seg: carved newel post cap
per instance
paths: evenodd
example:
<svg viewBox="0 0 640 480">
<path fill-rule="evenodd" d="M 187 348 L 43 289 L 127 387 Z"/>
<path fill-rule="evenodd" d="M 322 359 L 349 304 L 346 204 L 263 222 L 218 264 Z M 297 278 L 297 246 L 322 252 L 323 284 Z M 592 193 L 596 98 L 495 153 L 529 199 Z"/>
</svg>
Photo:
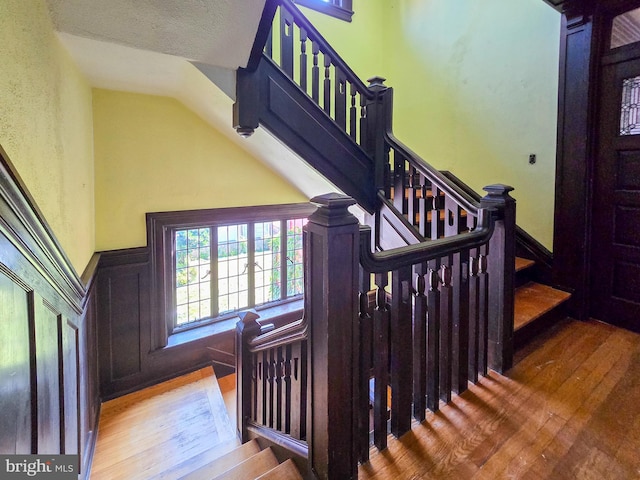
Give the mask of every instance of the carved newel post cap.
<svg viewBox="0 0 640 480">
<path fill-rule="evenodd" d="M 346 195 L 335 193 L 329 193 L 324 195 L 316 196 L 309 201 L 316 204 L 320 207 L 309 218 L 310 222 L 326 226 L 331 226 L 344 225 L 358 223 L 358 219 L 348 211 L 349 207 L 357 203 L 354 199 Z"/>
<path fill-rule="evenodd" d="M 509 192 L 513 191 L 514 187 L 508 185 L 500 184 L 494 184 L 483 187 L 483 190 L 487 192 L 488 196 L 493 197 L 509 196 Z"/>
<path fill-rule="evenodd" d="M 386 78 L 379 76 L 375 76 L 368 79 L 367 82 L 369 82 L 369 88 L 376 87 L 387 87 L 383 84 L 386 80 Z"/>
<path fill-rule="evenodd" d="M 241 322 L 246 326 L 254 324 L 258 325 L 257 324 L 257 319 L 261 317 L 257 314 L 255 310 L 252 309 L 250 310 L 243 311 L 238 313 L 238 317 L 239 317 Z"/>
</svg>

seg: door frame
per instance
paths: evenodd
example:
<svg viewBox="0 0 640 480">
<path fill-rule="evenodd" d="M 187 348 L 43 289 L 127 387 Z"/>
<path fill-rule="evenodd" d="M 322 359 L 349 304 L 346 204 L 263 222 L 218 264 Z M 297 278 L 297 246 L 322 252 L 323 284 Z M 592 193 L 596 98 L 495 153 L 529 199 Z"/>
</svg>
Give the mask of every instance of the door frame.
<svg viewBox="0 0 640 480">
<path fill-rule="evenodd" d="M 594 169 L 598 153 L 598 122 L 600 95 L 601 65 L 605 57 L 609 61 L 622 59 L 632 49 L 623 47 L 610 54 L 606 43 L 610 36 L 611 21 L 616 15 L 640 6 L 640 0 L 568 0 L 563 6 L 560 53 L 558 126 L 557 145 L 553 260 L 553 284 L 560 288 L 573 293 L 568 305 L 568 314 L 575 318 L 589 319 L 591 309 L 589 293 L 593 279 L 591 273 L 591 236 L 593 205 Z"/>
</svg>

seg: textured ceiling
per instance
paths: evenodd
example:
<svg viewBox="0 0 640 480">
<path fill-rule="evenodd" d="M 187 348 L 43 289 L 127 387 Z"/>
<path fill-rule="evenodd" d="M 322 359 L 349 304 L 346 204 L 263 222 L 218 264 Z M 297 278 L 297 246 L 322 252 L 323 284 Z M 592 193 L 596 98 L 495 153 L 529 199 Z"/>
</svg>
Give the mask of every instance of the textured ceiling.
<svg viewBox="0 0 640 480">
<path fill-rule="evenodd" d="M 139 49 L 173 55 L 204 63 L 233 69 L 246 64 L 264 5 L 266 0 L 47 0 L 54 26 L 59 31 L 77 36 L 119 44 Z"/>
</svg>

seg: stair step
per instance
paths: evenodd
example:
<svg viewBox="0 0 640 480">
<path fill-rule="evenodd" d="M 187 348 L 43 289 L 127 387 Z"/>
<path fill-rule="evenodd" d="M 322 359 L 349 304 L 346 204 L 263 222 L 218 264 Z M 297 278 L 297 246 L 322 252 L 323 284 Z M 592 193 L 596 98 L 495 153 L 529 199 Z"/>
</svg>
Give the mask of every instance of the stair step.
<svg viewBox="0 0 640 480">
<path fill-rule="evenodd" d="M 256 440 L 252 440 L 219 457 L 214 460 L 209 462 L 192 471 L 188 474 L 180 478 L 180 480 L 200 480 L 205 478 L 210 479 L 222 474 L 226 472 L 245 461 L 260 453 L 260 448 Z"/>
<path fill-rule="evenodd" d="M 262 475 L 256 478 L 256 480 L 302 480 L 302 476 L 300 475 L 299 471 L 292 460 L 288 459 L 286 461 Z"/>
<path fill-rule="evenodd" d="M 213 478 L 213 480 L 239 480 L 254 479 L 274 468 L 278 466 L 278 461 L 271 448 L 267 448 L 238 464 L 234 467 L 219 475 L 214 477 L 193 477 L 202 479 L 207 478 Z"/>
<path fill-rule="evenodd" d="M 534 321 L 564 302 L 571 296 L 569 293 L 544 285 L 533 282 L 530 282 L 516 289 L 515 296 L 514 330 L 520 329 Z"/>
<path fill-rule="evenodd" d="M 185 478 L 189 474 L 195 470 L 208 466 L 241 446 L 240 441 L 234 438 L 232 441 L 217 445 L 204 451 L 173 466 L 152 478 L 152 480 L 172 480 Z M 231 467 L 229 465 L 222 472 Z"/>
<path fill-rule="evenodd" d="M 526 269 L 534 265 L 536 261 L 520 257 L 516 257 L 515 260 L 515 271 L 516 273 Z"/>
</svg>

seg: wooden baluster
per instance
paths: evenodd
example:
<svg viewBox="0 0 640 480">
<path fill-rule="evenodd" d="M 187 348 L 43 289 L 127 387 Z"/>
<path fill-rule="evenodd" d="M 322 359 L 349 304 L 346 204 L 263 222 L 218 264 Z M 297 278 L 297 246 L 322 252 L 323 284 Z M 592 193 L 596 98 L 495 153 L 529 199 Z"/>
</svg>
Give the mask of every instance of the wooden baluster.
<svg viewBox="0 0 640 480">
<path fill-rule="evenodd" d="M 468 347 L 469 351 L 468 366 L 468 374 L 469 380 L 473 383 L 478 382 L 479 331 L 480 300 L 479 277 L 479 249 L 475 249 L 469 259 L 469 340 Z"/>
<path fill-rule="evenodd" d="M 453 255 L 452 274 L 452 291 L 453 295 L 452 316 L 452 389 L 455 393 L 460 394 L 468 388 L 468 354 L 469 332 L 469 250 L 464 250 Z"/>
<path fill-rule="evenodd" d="M 299 420 L 300 430 L 299 439 L 303 440 L 307 440 L 307 419 L 308 397 L 308 345 L 306 340 L 301 343 L 300 350 L 300 359 L 298 365 L 298 374 L 300 378 L 300 393 L 301 391 L 299 408 L 300 416 Z"/>
<path fill-rule="evenodd" d="M 393 165 L 392 169 L 393 175 L 393 186 L 394 190 L 393 199 L 393 204 L 402 214 L 406 214 L 406 207 L 405 209 L 406 201 L 405 196 L 406 180 L 405 159 L 398 151 L 394 150 L 393 153 Z"/>
<path fill-rule="evenodd" d="M 253 338 L 260 333 L 260 326 L 256 321 L 259 316 L 255 312 L 247 311 L 239 314 L 240 321 L 236 325 L 236 363 L 237 373 L 236 380 L 237 402 L 236 406 L 237 412 L 237 427 L 242 441 L 248 441 L 247 426 L 247 421 L 251 418 L 252 404 L 252 398 L 251 393 L 253 381 L 253 366 L 255 362 L 255 357 L 250 351 L 248 343 Z"/>
<path fill-rule="evenodd" d="M 299 85 L 303 91 L 307 92 L 307 82 L 308 72 L 306 46 L 307 37 L 307 33 L 305 29 L 300 28 L 300 77 L 300 81 Z"/>
<path fill-rule="evenodd" d="M 360 94 L 360 132 L 359 145 L 364 148 L 369 143 L 368 136 L 368 132 L 367 128 L 368 122 L 367 118 L 368 114 L 367 107 L 367 100 L 364 95 Z"/>
<path fill-rule="evenodd" d="M 284 430 L 283 416 L 285 400 L 284 371 L 283 373 L 284 362 L 283 347 L 278 347 L 275 351 L 275 375 L 276 399 L 275 406 L 276 410 L 275 415 L 275 423 L 274 428 L 280 431 Z"/>
<path fill-rule="evenodd" d="M 258 421 L 257 406 L 259 378 L 260 378 L 259 369 L 260 364 L 259 359 L 257 354 L 252 354 L 252 370 L 251 399 L 252 399 L 251 406 L 251 413 L 249 417 L 252 421 L 256 422 Z"/>
<path fill-rule="evenodd" d="M 336 122 L 341 129 L 346 132 L 346 103 L 347 89 L 346 76 L 337 66 L 335 69 L 335 79 L 334 102 L 334 117 Z"/>
<path fill-rule="evenodd" d="M 374 444 L 381 450 L 387 447 L 387 424 L 388 414 L 387 393 L 389 382 L 389 311 L 386 298 L 387 273 L 383 274 L 376 274 L 376 307 L 374 311 L 374 344 L 373 348 L 374 358 Z"/>
<path fill-rule="evenodd" d="M 319 58 L 318 60 L 319 52 L 319 45 L 315 42 L 312 41 L 312 53 L 313 57 L 312 76 L 312 98 L 315 103 L 319 105 L 319 87 L 320 83 L 319 76 Z"/>
<path fill-rule="evenodd" d="M 456 235 L 459 233 L 458 226 L 459 216 L 459 206 L 451 197 L 447 195 L 444 202 L 444 233 L 445 237 Z"/>
<path fill-rule="evenodd" d="M 439 216 L 441 205 L 440 189 L 433 183 L 431 187 L 432 191 L 432 199 L 431 222 L 431 239 L 437 239 L 441 237 L 444 233 L 443 226 L 445 225 L 440 220 Z"/>
<path fill-rule="evenodd" d="M 266 356 L 265 352 L 258 352 L 257 356 L 258 368 L 258 377 L 256 409 L 256 422 L 264 426 L 266 423 L 266 372 Z"/>
<path fill-rule="evenodd" d="M 426 331 L 427 317 L 427 304 L 425 275 L 427 272 L 427 266 L 424 262 L 414 266 L 415 286 L 415 293 L 413 317 L 413 417 L 420 422 L 424 420 L 426 412 L 427 347 L 426 343 L 427 337 Z"/>
<path fill-rule="evenodd" d="M 487 374 L 488 364 L 488 326 L 489 284 L 488 263 L 487 259 L 488 249 L 487 245 L 481 247 L 478 261 L 479 275 L 479 316 L 478 320 L 479 324 L 478 333 L 478 355 L 479 373 L 483 376 Z"/>
<path fill-rule="evenodd" d="M 361 268 L 360 275 L 359 312 L 360 334 L 360 377 L 359 390 L 360 392 L 358 413 L 358 431 L 356 437 L 356 441 L 358 445 L 358 449 L 356 458 L 362 463 L 368 461 L 369 457 L 370 408 L 369 387 L 372 363 L 371 359 L 372 351 L 373 325 L 372 319 L 369 313 L 369 297 L 368 293 L 371 281 L 369 272 L 365 271 Z"/>
<path fill-rule="evenodd" d="M 414 167 L 409 166 L 407 206 L 407 216 L 410 223 L 415 226 L 418 225 L 418 208 L 419 210 L 418 201 L 419 177 Z"/>
<path fill-rule="evenodd" d="M 349 134 L 352 139 L 357 142 L 357 129 L 358 121 L 357 117 L 356 98 L 358 93 L 354 84 L 349 82 L 350 99 L 349 116 Z"/>
<path fill-rule="evenodd" d="M 323 94 L 323 108 L 326 113 L 331 117 L 331 69 L 330 71 L 331 63 L 331 58 L 327 53 L 323 53 L 324 61 L 324 71 Z"/>
<path fill-rule="evenodd" d="M 440 399 L 447 403 L 451 400 L 452 378 L 452 319 L 453 299 L 452 276 L 451 265 L 452 261 L 451 257 L 445 257 L 442 261 L 440 276 L 441 276 L 441 315 L 440 320 L 441 324 L 440 335 Z"/>
<path fill-rule="evenodd" d="M 266 426 L 274 429 L 275 421 L 275 360 L 276 362 L 274 350 L 269 348 L 267 356 L 267 366 L 268 364 L 267 373 L 267 421 Z"/>
<path fill-rule="evenodd" d="M 391 382 L 392 398 L 391 431 L 397 438 L 411 429 L 411 419 L 412 387 L 413 371 L 412 366 L 413 360 L 412 351 L 408 346 L 412 344 L 411 266 L 407 266 L 392 272 L 391 323 L 390 333 L 391 339 Z"/>
<path fill-rule="evenodd" d="M 427 315 L 427 406 L 432 412 L 436 412 L 439 408 L 440 372 L 440 295 L 438 270 L 440 269 L 439 260 L 428 261 L 429 289 L 427 295 L 427 306 L 428 310 Z"/>
<path fill-rule="evenodd" d="M 289 372 L 290 396 L 289 409 L 287 417 L 288 421 L 288 432 L 293 438 L 300 439 L 300 422 L 301 392 L 300 363 L 301 342 L 297 342 L 291 345 L 289 355 L 290 357 Z"/>
<path fill-rule="evenodd" d="M 427 196 L 427 190 L 426 179 L 423 174 L 419 174 L 420 198 L 418 204 L 418 210 L 419 222 L 418 226 L 419 232 L 424 238 L 429 238 L 430 232 L 428 229 L 427 212 L 429 208 Z"/>
<path fill-rule="evenodd" d="M 280 61 L 282 70 L 293 80 L 294 41 L 293 39 L 294 19 L 291 13 L 281 7 L 280 12 L 280 44 L 281 56 Z"/>
</svg>

